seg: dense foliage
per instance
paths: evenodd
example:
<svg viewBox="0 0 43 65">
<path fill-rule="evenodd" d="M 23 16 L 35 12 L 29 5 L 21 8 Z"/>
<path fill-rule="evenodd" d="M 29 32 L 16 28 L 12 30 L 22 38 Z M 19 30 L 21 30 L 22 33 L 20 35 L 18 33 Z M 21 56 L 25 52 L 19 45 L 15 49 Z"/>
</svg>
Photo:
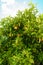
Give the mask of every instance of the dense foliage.
<svg viewBox="0 0 43 65">
<path fill-rule="evenodd" d="M 38 12 L 34 5 L 32 4 L 30 7 L 30 8 L 24 10 L 23 12 L 19 11 L 18 10 L 18 14 L 14 17 L 9 17 L 3 18 L 0 22 L 0 65 L 43 65 L 43 14 L 37 15 L 37 11 Z"/>
</svg>

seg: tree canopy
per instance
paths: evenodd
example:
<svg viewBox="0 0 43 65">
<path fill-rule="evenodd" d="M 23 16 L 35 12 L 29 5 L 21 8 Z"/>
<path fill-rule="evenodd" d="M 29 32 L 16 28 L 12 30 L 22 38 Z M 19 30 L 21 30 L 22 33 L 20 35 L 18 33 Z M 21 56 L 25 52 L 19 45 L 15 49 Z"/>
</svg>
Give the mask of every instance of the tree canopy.
<svg viewBox="0 0 43 65">
<path fill-rule="evenodd" d="M 11 16 L 2 19 L 0 22 L 0 65 L 43 65 L 43 14 L 41 14 L 37 15 L 38 12 L 36 7 L 32 4 L 31 6 L 30 4 L 30 8 L 28 8 L 23 11 L 18 11 L 17 15 L 14 17 L 9 17 Z"/>
</svg>

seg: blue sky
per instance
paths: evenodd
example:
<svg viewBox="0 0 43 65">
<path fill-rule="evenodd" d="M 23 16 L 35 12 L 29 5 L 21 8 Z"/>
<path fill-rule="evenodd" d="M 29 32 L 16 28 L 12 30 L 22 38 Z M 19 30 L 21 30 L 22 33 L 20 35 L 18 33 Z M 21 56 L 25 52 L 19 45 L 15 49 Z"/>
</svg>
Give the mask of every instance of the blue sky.
<svg viewBox="0 0 43 65">
<path fill-rule="evenodd" d="M 10 15 L 11 16 L 15 16 L 18 10 L 22 10 L 21 11 L 28 7 L 27 5 L 30 0 L 4 0 L 0 0 L 0 18 L 2 18 Z M 37 4 L 37 7 L 39 11 L 39 13 L 43 13 L 43 0 L 31 0 L 34 4 Z"/>
</svg>

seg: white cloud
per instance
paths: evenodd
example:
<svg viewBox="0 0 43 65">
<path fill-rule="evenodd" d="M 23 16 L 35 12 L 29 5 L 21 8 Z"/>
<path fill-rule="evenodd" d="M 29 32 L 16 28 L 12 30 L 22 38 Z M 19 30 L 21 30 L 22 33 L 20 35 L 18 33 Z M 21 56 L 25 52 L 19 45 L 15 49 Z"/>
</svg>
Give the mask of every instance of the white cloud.
<svg viewBox="0 0 43 65">
<path fill-rule="evenodd" d="M 14 4 L 15 0 L 2 0 L 0 1 L 4 2 L 9 5 L 12 4 Z"/>
<path fill-rule="evenodd" d="M 10 13 L 8 8 L 6 4 L 3 4 L 2 7 L 2 14 L 4 15 L 8 15 Z"/>
<path fill-rule="evenodd" d="M 20 3 L 15 0 L 1 0 L 2 2 L 6 2 L 2 4 L 2 13 L 3 17 L 11 15 L 9 16 L 15 16 L 18 10 L 24 10 L 27 6 L 25 3 L 27 2 Z"/>
</svg>

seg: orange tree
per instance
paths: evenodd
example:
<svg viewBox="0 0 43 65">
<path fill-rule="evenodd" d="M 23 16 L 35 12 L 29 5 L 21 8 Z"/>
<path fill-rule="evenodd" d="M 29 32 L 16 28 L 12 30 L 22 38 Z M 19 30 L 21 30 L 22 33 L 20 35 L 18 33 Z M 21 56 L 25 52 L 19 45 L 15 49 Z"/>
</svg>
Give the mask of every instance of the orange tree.
<svg viewBox="0 0 43 65">
<path fill-rule="evenodd" d="M 18 10 L 18 14 L 14 17 L 9 17 L 3 18 L 0 22 L 0 65 L 43 65 L 43 14 L 41 14 L 37 16 L 37 10 L 33 4 L 31 4 L 31 7 L 27 9 L 26 8 L 23 12 L 19 11 Z"/>
</svg>

